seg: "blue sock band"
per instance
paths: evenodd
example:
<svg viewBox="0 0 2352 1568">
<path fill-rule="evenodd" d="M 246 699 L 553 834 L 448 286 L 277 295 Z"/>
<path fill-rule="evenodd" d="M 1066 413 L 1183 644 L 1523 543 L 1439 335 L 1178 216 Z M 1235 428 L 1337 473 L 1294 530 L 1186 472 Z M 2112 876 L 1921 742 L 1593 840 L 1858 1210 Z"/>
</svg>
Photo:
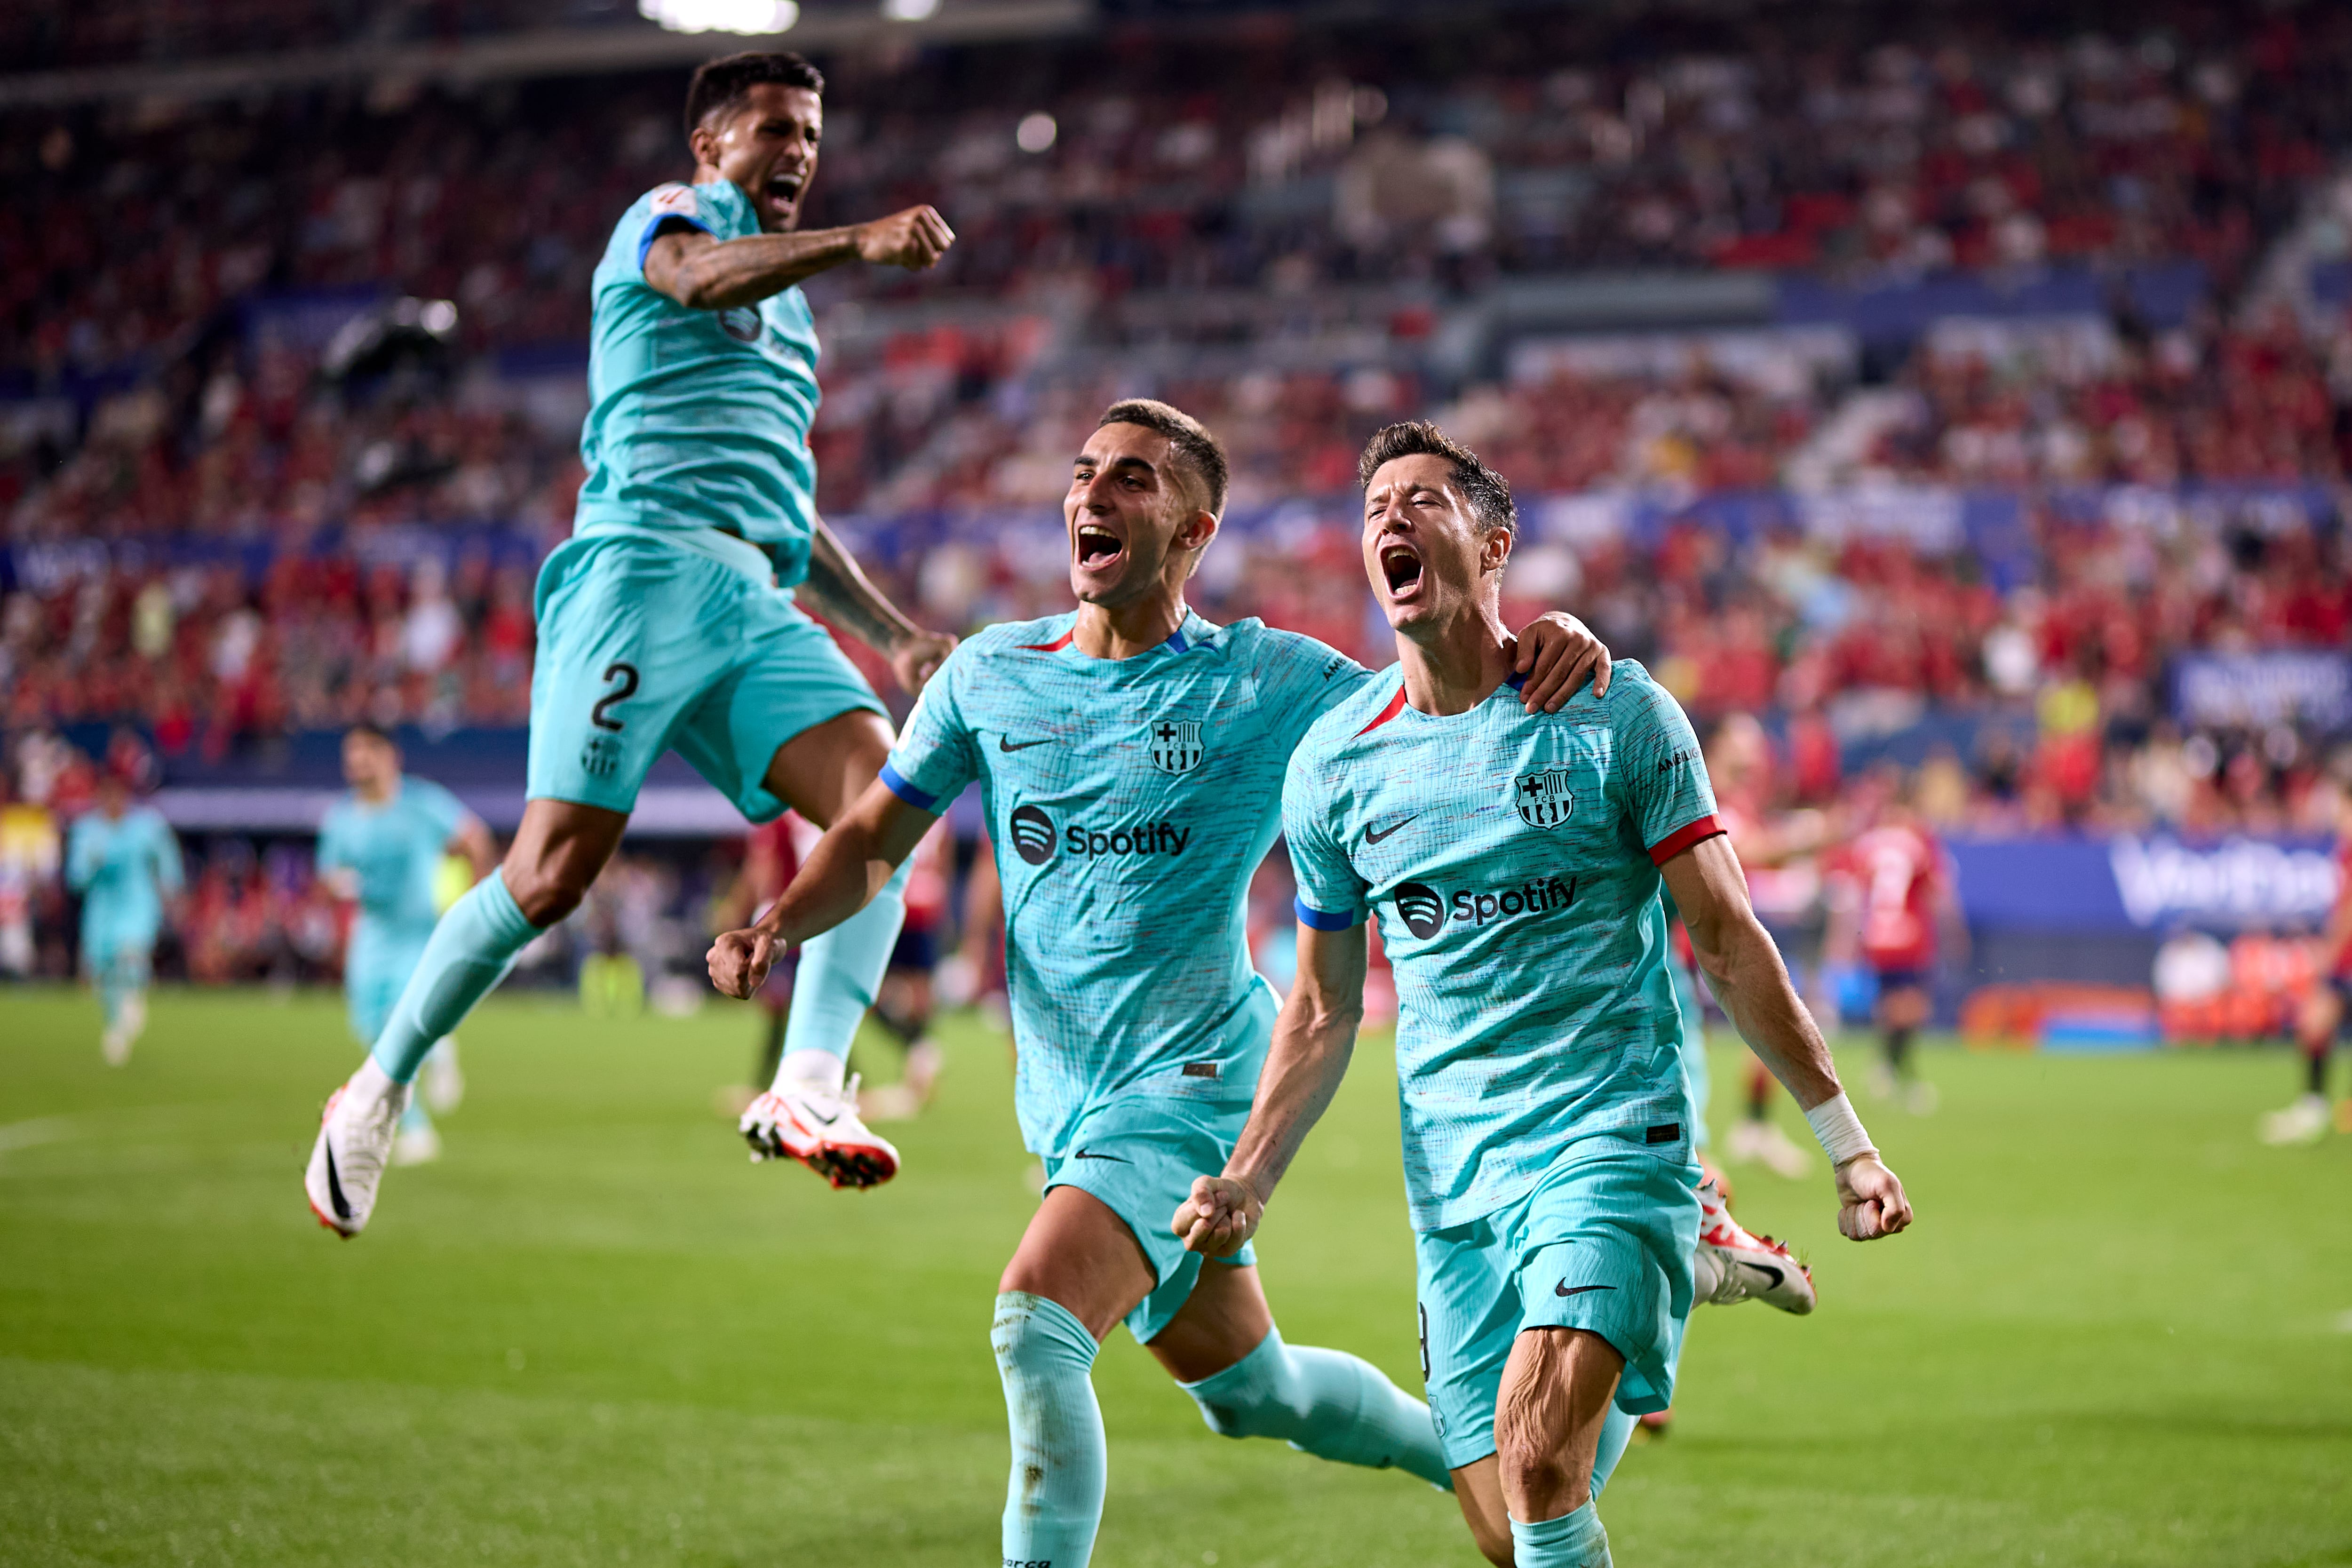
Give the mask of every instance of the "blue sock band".
<svg viewBox="0 0 2352 1568">
<path fill-rule="evenodd" d="M 501 873 L 494 870 L 448 909 L 435 927 L 424 952 L 372 1048 L 376 1062 L 395 1083 L 410 1083 L 434 1044 L 454 1030 L 474 1005 L 504 978 L 520 950 L 541 932 L 523 915 L 505 886 Z"/>
<path fill-rule="evenodd" d="M 1101 1417 L 1089 1375 L 1100 1345 L 1074 1314 L 1052 1300 L 1023 1291 L 999 1294 L 990 1337 L 1004 1390 L 1012 1444 L 1012 1467 L 1002 1530 L 1003 1560 L 1030 1568 L 1082 1568 L 1088 1562 L 1100 1521 L 1106 1485 L 1107 1451 Z"/>
<path fill-rule="evenodd" d="M 845 1060 L 866 1012 L 872 1005 L 905 918 L 904 890 L 911 871 L 911 858 L 857 914 L 804 944 L 793 976 L 783 1054 L 813 1049 Z"/>
<path fill-rule="evenodd" d="M 1515 1568 L 1612 1568 L 1606 1532 L 1597 1516 L 1595 1502 L 1591 1500 L 1561 1518 L 1530 1523 L 1509 1519 Z"/>
<path fill-rule="evenodd" d="M 1430 1411 L 1368 1363 L 1348 1353 L 1322 1348 L 1286 1346 L 1276 1330 L 1237 1363 L 1199 1383 L 1181 1385 L 1195 1399 L 1210 1429 L 1223 1436 L 1280 1438 L 1301 1451 L 1329 1460 L 1373 1468 L 1397 1467 L 1450 1491 L 1451 1480 Z"/>
</svg>

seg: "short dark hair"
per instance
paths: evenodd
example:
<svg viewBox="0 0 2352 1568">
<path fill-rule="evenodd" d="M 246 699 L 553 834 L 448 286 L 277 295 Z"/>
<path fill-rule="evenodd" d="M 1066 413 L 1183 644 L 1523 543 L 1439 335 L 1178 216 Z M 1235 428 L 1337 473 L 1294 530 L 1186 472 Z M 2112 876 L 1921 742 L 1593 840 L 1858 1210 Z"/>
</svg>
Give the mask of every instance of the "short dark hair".
<svg viewBox="0 0 2352 1568">
<path fill-rule="evenodd" d="M 1410 456 L 1427 455 L 1447 459 L 1474 515 L 1488 525 L 1516 533 L 1516 508 L 1507 481 L 1468 448 L 1427 421 L 1408 421 L 1387 426 L 1373 436 L 1360 458 L 1358 470 L 1359 485 L 1368 489 L 1376 472 L 1386 463 Z"/>
<path fill-rule="evenodd" d="M 372 721 L 360 720 L 348 726 L 345 734 L 346 740 L 354 736 L 365 738 L 387 746 L 397 747 L 397 742 L 388 730 Z"/>
<path fill-rule="evenodd" d="M 1098 419 L 1097 429 L 1116 423 L 1132 424 L 1152 430 L 1169 439 L 1180 462 L 1192 470 L 1208 490 L 1210 513 L 1221 518 L 1225 505 L 1229 481 L 1229 466 L 1223 446 L 1201 421 L 1164 402 L 1145 398 L 1128 398 L 1111 404 Z"/>
<path fill-rule="evenodd" d="M 689 139 L 712 113 L 738 108 L 747 100 L 751 87 L 771 82 L 823 94 L 824 78 L 816 67 L 801 55 L 788 51 L 749 51 L 710 59 L 697 69 L 688 88 L 683 125 Z"/>
</svg>

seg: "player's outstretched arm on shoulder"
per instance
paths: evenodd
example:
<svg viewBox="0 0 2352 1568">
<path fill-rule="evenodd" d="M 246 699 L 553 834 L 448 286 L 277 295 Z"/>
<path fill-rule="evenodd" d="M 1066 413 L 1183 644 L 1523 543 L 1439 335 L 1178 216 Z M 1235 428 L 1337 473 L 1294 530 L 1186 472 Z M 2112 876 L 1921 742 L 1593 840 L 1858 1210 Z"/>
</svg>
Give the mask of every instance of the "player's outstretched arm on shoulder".
<svg viewBox="0 0 2352 1568">
<path fill-rule="evenodd" d="M 835 534 L 820 519 L 814 528 L 805 591 L 825 617 L 867 644 L 889 661 L 895 678 L 909 695 L 917 695 L 957 646 L 957 637 L 918 627 L 871 582 Z"/>
<path fill-rule="evenodd" d="M 1690 934 L 1695 954 L 1717 996 L 1746 1041 L 1803 1108 L 1835 1171 L 1841 1206 L 1840 1232 L 1853 1240 L 1873 1240 L 1899 1232 L 1910 1224 L 1913 1213 L 1900 1184 L 1871 1143 L 1837 1079 L 1833 1062 L 1818 1026 L 1796 993 L 1776 946 L 1751 909 L 1743 871 L 1727 837 L 1717 834 L 1670 858 L 1660 868 Z"/>
<path fill-rule="evenodd" d="M 1360 923 L 1340 931 L 1327 931 L 1299 924 L 1297 977 L 1280 1013 L 1250 1117 L 1222 1175 L 1199 1177 L 1171 1224 L 1189 1249 L 1213 1257 L 1231 1256 L 1253 1236 L 1267 1202 L 1307 1134 L 1328 1106 L 1346 1070 L 1362 1014 L 1362 993 L 1368 961 L 1365 930 Z"/>
<path fill-rule="evenodd" d="M 933 208 L 919 205 L 866 224 L 839 228 L 751 235 L 721 241 L 705 231 L 679 225 L 658 236 L 646 252 L 644 276 L 648 286 L 688 309 L 715 310 L 754 304 L 826 270 L 857 259 L 921 270 L 934 265 L 953 243 L 954 234 Z"/>
<path fill-rule="evenodd" d="M 823 933 L 854 915 L 878 892 L 936 822 L 936 815 L 910 805 L 877 779 L 822 837 L 776 904 L 750 927 L 719 934 L 706 958 L 712 984 L 723 995 L 748 1000 L 763 984 L 775 958 L 794 944 Z"/>
<path fill-rule="evenodd" d="M 1595 697 L 1605 696 L 1611 683 L 1613 662 L 1607 647 L 1577 617 L 1563 611 L 1552 611 L 1539 617 L 1517 634 L 1514 669 L 1526 678 L 1519 695 L 1526 711 L 1557 712 L 1590 679 Z"/>
</svg>

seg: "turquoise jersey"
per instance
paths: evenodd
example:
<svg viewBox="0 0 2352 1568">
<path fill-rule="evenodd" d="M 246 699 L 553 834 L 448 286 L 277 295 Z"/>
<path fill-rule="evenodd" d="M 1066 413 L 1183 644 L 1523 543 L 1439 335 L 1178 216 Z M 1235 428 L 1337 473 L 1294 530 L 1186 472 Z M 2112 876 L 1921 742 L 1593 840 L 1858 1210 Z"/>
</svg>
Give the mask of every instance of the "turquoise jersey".
<svg viewBox="0 0 2352 1568">
<path fill-rule="evenodd" d="M 76 819 L 68 836 L 67 864 L 68 884 L 84 898 L 82 922 L 86 945 L 95 938 L 109 944 L 151 945 L 161 922 L 163 898 L 183 889 L 184 878 L 179 845 L 162 816 L 150 807 L 133 806 L 117 820 L 93 810 Z"/>
<path fill-rule="evenodd" d="M 780 584 L 793 587 L 804 578 L 814 521 L 815 468 L 807 437 L 818 405 L 817 342 L 811 308 L 796 286 L 752 305 L 717 310 L 687 309 L 646 283 L 646 253 L 660 232 L 698 228 L 723 241 L 761 232 L 749 202 L 735 185 L 723 181 L 699 185 L 665 184 L 642 196 L 621 219 L 593 275 L 588 414 L 580 443 L 586 477 L 578 499 L 574 530 L 583 534 L 611 527 L 669 530 L 723 529 L 761 546 L 775 563 Z"/>
<path fill-rule="evenodd" d="M 429 934 L 437 918 L 435 881 L 446 846 L 467 816 L 463 806 L 450 791 L 430 781 L 404 775 L 391 799 L 377 806 L 348 795 L 328 810 L 316 850 L 320 871 L 344 870 L 353 874 L 357 883 L 359 937 Z"/>
<path fill-rule="evenodd" d="M 1219 628 L 1192 615 L 1162 646 L 1121 661 L 1089 658 L 1072 645 L 1076 614 L 991 627 L 962 644 L 925 689 L 881 777 L 909 804 L 938 813 L 977 779 L 1003 889 L 1007 973 L 1018 1056 L 1016 1102 L 1025 1142 L 1034 1152 L 1059 1158 L 1087 1110 L 1124 1092 L 1235 1107 L 1251 1100 L 1278 1001 L 1251 966 L 1245 942 L 1246 886 L 1278 834 L 1284 763 L 1308 724 L 1370 678 L 1360 665 L 1316 640 L 1247 620 Z"/>
<path fill-rule="evenodd" d="M 1374 910 L 1399 996 L 1397 1048 L 1408 1195 L 1414 1228 L 1430 1231 L 1478 1220 L 1532 1192 L 1572 1141 L 1604 1132 L 1633 1133 L 1662 1154 L 1687 1160 L 1690 1106 L 1681 1065 L 1684 1022 L 1673 987 L 1658 865 L 1721 828 L 1695 736 L 1680 707 L 1636 662 L 1622 662 L 1603 700 L 1583 689 L 1556 714 L 1526 713 L 1511 682 L 1464 714 L 1431 717 L 1407 704 L 1396 666 L 1317 723 L 1292 757 L 1283 808 L 1304 923 L 1342 930 Z"/>
</svg>

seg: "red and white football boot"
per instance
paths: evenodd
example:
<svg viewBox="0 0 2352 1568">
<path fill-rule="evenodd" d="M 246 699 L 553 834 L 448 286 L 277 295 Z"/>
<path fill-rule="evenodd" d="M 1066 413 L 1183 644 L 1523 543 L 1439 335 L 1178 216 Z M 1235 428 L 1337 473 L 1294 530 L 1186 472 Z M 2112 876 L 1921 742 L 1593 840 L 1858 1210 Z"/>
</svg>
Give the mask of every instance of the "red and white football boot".
<svg viewBox="0 0 2352 1568">
<path fill-rule="evenodd" d="M 1726 1306 L 1754 1299 L 1795 1315 L 1810 1314 L 1818 1303 L 1809 1268 L 1794 1258 L 1784 1244 L 1747 1232 L 1733 1216 L 1712 1179 L 1701 1184 L 1702 1220 L 1700 1237 L 1694 1255 L 1695 1300 Z"/>
<path fill-rule="evenodd" d="M 756 1098 L 743 1112 L 738 1126 L 751 1146 L 754 1163 L 776 1157 L 794 1160 L 823 1176 L 836 1189 L 877 1187 L 898 1173 L 900 1159 L 893 1145 L 866 1128 L 856 1112 L 857 1078 L 852 1077 L 841 1091 L 809 1083 L 782 1082 Z"/>
</svg>

